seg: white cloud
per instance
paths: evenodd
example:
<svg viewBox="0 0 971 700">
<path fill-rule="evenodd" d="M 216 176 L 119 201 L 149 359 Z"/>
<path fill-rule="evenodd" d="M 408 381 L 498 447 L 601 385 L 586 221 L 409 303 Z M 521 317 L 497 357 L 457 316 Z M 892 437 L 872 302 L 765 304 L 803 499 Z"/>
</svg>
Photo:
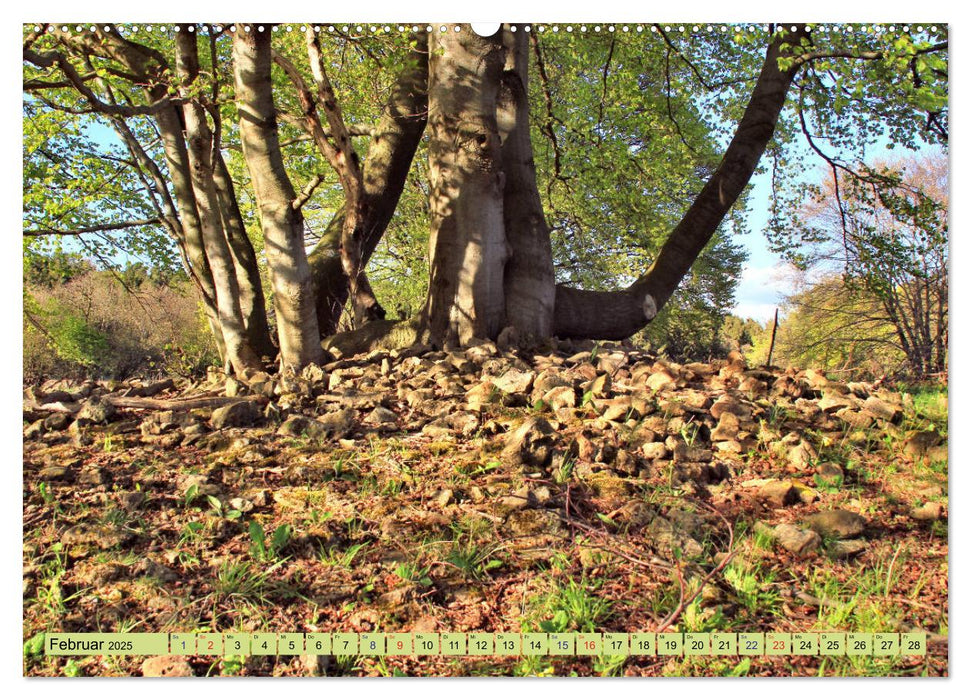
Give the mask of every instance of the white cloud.
<svg viewBox="0 0 971 700">
<path fill-rule="evenodd" d="M 736 304 L 733 310 L 734 314 L 743 318 L 752 318 L 764 323 L 772 318 L 776 308 L 780 306 L 785 297 L 796 291 L 798 287 L 799 273 L 791 264 L 781 261 L 765 266 L 746 266 L 742 272 L 739 285 L 736 291 Z"/>
</svg>

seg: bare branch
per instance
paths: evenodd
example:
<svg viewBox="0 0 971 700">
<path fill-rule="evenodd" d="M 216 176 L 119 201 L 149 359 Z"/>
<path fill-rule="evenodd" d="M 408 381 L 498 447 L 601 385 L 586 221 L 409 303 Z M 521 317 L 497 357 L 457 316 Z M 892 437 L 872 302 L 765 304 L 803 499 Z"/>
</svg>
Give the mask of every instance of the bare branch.
<svg viewBox="0 0 971 700">
<path fill-rule="evenodd" d="M 157 225 L 165 223 L 161 218 L 152 218 L 97 225 L 70 230 L 52 229 L 40 229 L 24 230 L 22 235 L 30 237 L 36 237 L 54 235 L 70 235 L 77 236 L 85 234 L 133 228 L 142 226 Z"/>
</svg>

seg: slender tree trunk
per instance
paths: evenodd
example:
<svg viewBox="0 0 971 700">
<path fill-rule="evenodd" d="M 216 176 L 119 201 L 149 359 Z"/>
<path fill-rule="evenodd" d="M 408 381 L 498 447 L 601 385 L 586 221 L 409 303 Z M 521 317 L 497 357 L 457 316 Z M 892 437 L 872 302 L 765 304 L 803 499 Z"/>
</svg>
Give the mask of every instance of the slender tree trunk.
<svg viewBox="0 0 971 700">
<path fill-rule="evenodd" d="M 320 360 L 322 356 L 311 275 L 304 246 L 303 216 L 293 205 L 295 193 L 284 168 L 279 142 L 271 79 L 271 44 L 269 27 L 261 33 L 254 28 L 248 33 L 239 28 L 233 35 L 234 71 L 237 103 L 240 114 L 240 134 L 244 155 L 252 181 L 261 218 L 274 300 L 281 354 L 281 367 L 297 369 Z"/>
<path fill-rule="evenodd" d="M 504 172 L 496 115 L 498 93 L 504 59 L 501 37 L 482 38 L 465 26 L 461 32 L 435 32 L 429 37 L 430 284 L 422 321 L 433 345 L 466 344 L 472 337 L 495 338 L 503 326 L 505 314 L 503 271 L 508 255 L 503 216 Z"/>
<path fill-rule="evenodd" d="M 221 153 L 217 151 L 213 154 L 214 166 L 214 181 L 221 206 L 223 227 L 226 233 L 235 266 L 240 293 L 240 307 L 249 343 L 258 354 L 272 361 L 278 352 L 271 340 L 261 279 L 255 251 L 246 231 L 230 174 Z"/>
<path fill-rule="evenodd" d="M 228 361 L 236 373 L 243 376 L 262 367 L 259 357 L 249 343 L 240 308 L 239 289 L 234 263 L 222 225 L 221 208 L 213 177 L 212 155 L 214 142 L 204 107 L 196 99 L 186 99 L 183 109 L 190 174 L 204 243 L 216 291 L 216 304 Z M 184 30 L 176 34 L 176 70 L 182 82 L 180 91 L 185 99 L 191 95 L 193 84 L 199 73 L 196 35 Z"/>
<path fill-rule="evenodd" d="M 592 292 L 557 286 L 553 334 L 564 337 L 623 339 L 638 331 L 652 319 L 671 296 L 749 181 L 774 131 L 792 81 L 800 68 L 796 65 L 781 71 L 778 60 L 782 54 L 781 44 L 797 45 L 806 32 L 802 29 L 794 33 L 774 39 L 771 43 L 748 105 L 718 168 L 667 239 L 649 270 L 630 287 L 619 292 Z"/>
<path fill-rule="evenodd" d="M 363 164 L 364 198 L 365 202 L 361 242 L 361 257 L 365 265 L 375 250 L 394 213 L 427 121 L 427 88 L 428 58 L 427 47 L 419 45 L 410 55 L 397 78 L 387 105 L 378 123 Z M 348 282 L 342 267 L 340 255 L 340 241 L 344 218 L 342 210 L 330 223 L 322 238 L 309 257 L 317 293 L 316 304 L 320 332 L 325 336 L 335 333 L 348 293 Z"/>
<path fill-rule="evenodd" d="M 555 294 L 555 284 L 550 235 L 538 190 L 530 133 L 528 99 L 528 35 L 520 25 L 514 33 L 507 24 L 501 31 L 506 53 L 497 113 L 499 131 L 502 137 L 502 166 L 506 177 L 503 198 L 504 226 L 511 253 L 504 272 L 506 324 L 515 327 L 524 337 L 545 338 L 552 335 Z"/>
</svg>

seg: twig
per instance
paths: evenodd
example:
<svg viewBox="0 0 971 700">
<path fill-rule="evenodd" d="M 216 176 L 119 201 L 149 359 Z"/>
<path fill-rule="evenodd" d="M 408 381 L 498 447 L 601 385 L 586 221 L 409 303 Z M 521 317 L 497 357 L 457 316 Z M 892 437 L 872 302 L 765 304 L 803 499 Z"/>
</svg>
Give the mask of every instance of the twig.
<svg viewBox="0 0 971 700">
<path fill-rule="evenodd" d="M 719 516 L 728 527 L 729 537 L 728 552 L 721 562 L 704 577 L 691 595 L 685 598 L 684 593 L 684 584 L 680 568 L 678 569 L 679 583 L 681 590 L 679 604 L 671 614 L 660 623 L 655 632 L 660 633 L 677 620 L 687 606 L 691 604 L 700 594 L 704 588 L 718 573 L 724 569 L 734 556 L 734 529 L 728 521 L 717 509 L 702 503 L 707 508 Z"/>
</svg>

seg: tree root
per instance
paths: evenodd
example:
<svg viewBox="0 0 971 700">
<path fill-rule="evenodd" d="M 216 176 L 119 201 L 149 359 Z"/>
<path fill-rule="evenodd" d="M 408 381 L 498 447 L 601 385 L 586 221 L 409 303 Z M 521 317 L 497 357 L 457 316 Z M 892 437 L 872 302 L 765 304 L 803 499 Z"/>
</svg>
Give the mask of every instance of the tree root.
<svg viewBox="0 0 971 700">
<path fill-rule="evenodd" d="M 326 350 L 337 349 L 344 357 L 380 350 L 397 350 L 421 343 L 425 334 L 420 327 L 418 319 L 414 318 L 403 320 L 379 320 L 368 323 L 359 328 L 339 333 L 324 339 L 321 345 Z"/>
</svg>

